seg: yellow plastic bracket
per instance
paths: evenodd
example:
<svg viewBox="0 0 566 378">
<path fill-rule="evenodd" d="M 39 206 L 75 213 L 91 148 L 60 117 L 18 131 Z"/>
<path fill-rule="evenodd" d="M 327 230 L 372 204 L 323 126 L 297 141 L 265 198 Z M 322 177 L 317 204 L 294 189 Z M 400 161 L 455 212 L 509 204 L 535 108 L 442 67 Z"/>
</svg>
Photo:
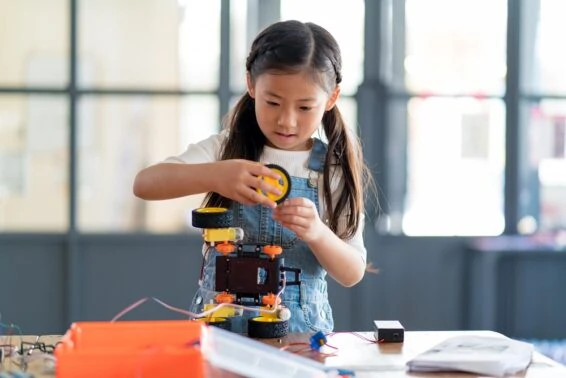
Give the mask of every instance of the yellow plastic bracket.
<svg viewBox="0 0 566 378">
<path fill-rule="evenodd" d="M 224 318 L 231 317 L 236 315 L 234 307 L 227 306 L 223 306 L 216 310 L 211 314 L 208 314 L 206 317 Z M 204 311 L 208 311 L 217 306 L 219 305 L 215 303 L 204 304 Z"/>
<path fill-rule="evenodd" d="M 233 241 L 231 242 L 236 242 L 243 239 L 243 230 L 240 228 L 222 228 L 218 229 L 203 229 L 203 237 L 205 241 L 211 243 Z"/>
</svg>

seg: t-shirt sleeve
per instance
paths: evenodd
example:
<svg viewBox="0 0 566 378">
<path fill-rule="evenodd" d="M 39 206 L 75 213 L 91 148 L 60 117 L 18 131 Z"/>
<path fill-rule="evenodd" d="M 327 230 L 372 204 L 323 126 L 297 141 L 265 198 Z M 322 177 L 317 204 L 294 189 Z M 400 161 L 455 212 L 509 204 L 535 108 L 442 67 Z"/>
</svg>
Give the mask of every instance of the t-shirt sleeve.
<svg viewBox="0 0 566 378">
<path fill-rule="evenodd" d="M 367 252 L 364 241 L 363 237 L 363 233 L 365 225 L 365 215 L 362 213 L 359 220 L 359 226 L 354 235 L 350 239 L 346 240 L 346 244 L 347 243 L 353 247 L 359 252 L 361 257 L 365 263 L 367 259 Z"/>
<path fill-rule="evenodd" d="M 214 134 L 196 143 L 189 144 L 185 151 L 179 155 L 167 157 L 162 163 L 173 163 L 196 164 L 207 163 L 217 161 L 220 159 L 220 152 L 223 141 L 227 135 L 223 132 L 216 134 Z"/>
<path fill-rule="evenodd" d="M 360 214 L 359 224 L 357 229 L 354 235 L 348 239 L 343 240 L 351 246 L 357 251 L 358 251 L 363 261 L 365 262 L 367 257 L 367 252 L 364 241 L 363 237 L 363 233 L 365 225 L 365 214 Z M 339 219 L 339 228 L 341 229 L 346 226 L 347 220 L 347 215 L 341 215 Z"/>
</svg>

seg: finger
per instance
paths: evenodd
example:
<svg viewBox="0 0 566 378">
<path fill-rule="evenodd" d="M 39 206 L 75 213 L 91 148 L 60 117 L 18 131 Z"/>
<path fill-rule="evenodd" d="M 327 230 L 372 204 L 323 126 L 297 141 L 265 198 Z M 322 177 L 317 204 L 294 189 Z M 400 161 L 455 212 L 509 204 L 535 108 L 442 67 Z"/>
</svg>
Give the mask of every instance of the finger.
<svg viewBox="0 0 566 378">
<path fill-rule="evenodd" d="M 316 208 L 311 207 L 307 203 L 306 205 L 301 203 L 301 201 L 297 201 L 285 200 L 278 206 L 277 211 L 281 213 L 282 214 L 290 214 L 300 212 L 305 212 L 311 211 Z"/>
<path fill-rule="evenodd" d="M 239 189 L 234 192 L 233 200 L 243 205 L 256 205 L 261 202 L 259 201 L 261 196 L 254 190 L 249 187 L 243 184 Z"/>
<path fill-rule="evenodd" d="M 276 211 L 276 215 L 278 216 L 295 215 L 312 220 L 316 217 L 317 211 L 316 207 L 307 205 L 307 206 L 301 205 L 303 204 L 296 205 L 284 203 L 277 207 Z"/>
<path fill-rule="evenodd" d="M 256 190 L 250 189 L 249 191 L 250 193 L 248 197 L 254 204 L 260 204 L 269 208 L 274 209 L 276 208 L 277 204 L 272 200 L 268 197 L 264 195 L 257 192 Z"/>
<path fill-rule="evenodd" d="M 280 189 L 281 185 L 282 185 L 281 180 L 282 180 L 281 176 L 271 169 L 261 164 L 257 167 L 260 169 L 253 172 L 254 178 L 258 181 L 252 185 L 252 187 L 280 196 L 282 193 Z"/>
<path fill-rule="evenodd" d="M 263 176 L 271 178 L 275 180 L 280 180 L 281 176 L 271 169 L 262 163 L 259 163 L 253 167 L 256 168 L 252 170 L 252 173 L 256 176 Z"/>
<path fill-rule="evenodd" d="M 309 200 L 303 197 L 295 197 L 291 198 L 287 198 L 281 205 L 290 207 L 295 206 L 314 207 L 314 203 L 313 203 Z"/>
<path fill-rule="evenodd" d="M 279 188 L 270 183 L 265 181 L 262 177 L 256 177 L 257 185 L 255 188 L 265 195 L 272 194 L 277 196 L 281 196 L 282 192 Z"/>
<path fill-rule="evenodd" d="M 312 219 L 310 218 L 306 218 L 298 215 L 294 215 L 286 214 L 287 215 L 277 216 L 277 219 L 281 224 L 289 226 L 298 227 L 309 228 L 312 223 Z"/>
<path fill-rule="evenodd" d="M 303 235 L 309 232 L 310 228 L 308 227 L 304 227 L 304 226 L 291 223 L 281 223 L 282 226 L 296 234 L 298 237 L 302 239 L 302 235 Z"/>
</svg>

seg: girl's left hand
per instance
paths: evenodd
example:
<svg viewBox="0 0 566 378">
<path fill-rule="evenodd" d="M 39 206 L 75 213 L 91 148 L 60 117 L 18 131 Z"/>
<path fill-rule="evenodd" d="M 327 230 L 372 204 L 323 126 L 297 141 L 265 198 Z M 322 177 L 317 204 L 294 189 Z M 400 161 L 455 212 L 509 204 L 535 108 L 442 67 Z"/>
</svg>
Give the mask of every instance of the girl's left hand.
<svg viewBox="0 0 566 378">
<path fill-rule="evenodd" d="M 294 232 L 298 238 L 308 243 L 318 239 L 324 232 L 326 226 L 320 218 L 315 204 L 307 198 L 291 198 L 278 205 L 273 211 L 273 218 L 287 228 Z"/>
</svg>

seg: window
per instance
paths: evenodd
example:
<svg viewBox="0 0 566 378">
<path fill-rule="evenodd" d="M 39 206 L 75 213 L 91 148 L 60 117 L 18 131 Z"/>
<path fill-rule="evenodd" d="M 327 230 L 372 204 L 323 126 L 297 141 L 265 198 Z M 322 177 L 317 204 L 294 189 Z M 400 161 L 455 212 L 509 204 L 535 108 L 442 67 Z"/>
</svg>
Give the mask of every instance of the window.
<svg viewBox="0 0 566 378">
<path fill-rule="evenodd" d="M 78 132 L 80 139 L 78 148 L 79 156 L 78 208 L 79 230 L 91 232 L 109 231 L 118 232 L 138 231 L 161 232 L 183 232 L 188 229 L 187 216 L 191 209 L 200 206 L 202 195 L 166 201 L 143 201 L 134 197 L 132 193 L 133 179 L 139 170 L 149 165 L 157 163 L 169 156 L 179 154 L 192 142 L 201 140 L 218 129 L 218 100 L 214 95 L 162 96 L 89 96 L 81 99 L 79 109 L 81 115 Z"/>
<path fill-rule="evenodd" d="M 220 0 L 203 3 L 195 0 L 165 1 L 143 0 L 135 3 L 125 2 L 81 0 L 79 6 L 79 83 L 80 89 L 88 93 L 79 100 L 78 137 L 77 228 L 85 232 L 121 232 L 142 231 L 162 233 L 191 231 L 187 224 L 187 214 L 192 208 L 200 206 L 201 196 L 159 202 L 143 201 L 133 197 L 132 186 L 136 173 L 143 168 L 180 153 L 191 143 L 202 139 L 219 130 L 219 104 L 215 92 L 219 86 L 220 26 Z M 124 89 L 130 93 L 120 94 Z"/>
<path fill-rule="evenodd" d="M 562 74 L 565 58 L 560 54 L 563 0 L 523 0 L 517 3 L 504 0 L 384 0 L 386 25 L 374 36 L 365 36 L 364 16 L 372 1 L 351 0 L 346 8 L 341 0 L 220 1 L 180 0 L 141 0 L 134 3 L 105 0 L 76 0 L 77 15 L 70 14 L 72 2 L 62 0 L 17 2 L 0 0 L 1 45 L 0 69 L 0 231 L 42 231 L 123 232 L 142 231 L 166 233 L 187 231 L 187 213 L 200 202 L 198 197 L 155 203 L 133 199 L 130 188 L 137 170 L 180 152 L 189 144 L 219 130 L 221 118 L 244 90 L 244 63 L 252 40 L 260 28 L 277 19 L 296 19 L 318 23 L 333 33 L 342 49 L 344 82 L 338 105 L 350 127 L 358 129 L 358 87 L 364 84 L 364 58 L 373 50 L 364 44 L 373 41 L 382 49 L 368 64 L 382 66 L 383 93 L 376 94 L 384 106 L 385 139 L 367 142 L 384 156 L 378 163 L 387 165 L 384 205 L 388 214 L 385 232 L 409 235 L 490 235 L 555 231 L 566 228 L 566 82 Z M 507 45 L 509 29 L 519 39 L 520 51 Z M 76 16 L 77 35 L 72 39 L 69 18 Z M 76 172 L 72 172 L 70 152 L 76 152 Z"/>
<path fill-rule="evenodd" d="M 389 50 L 390 72 L 386 76 L 392 93 L 389 105 L 391 144 L 406 146 L 391 152 L 392 160 L 387 162 L 392 172 L 391 179 L 398 180 L 389 187 L 404 188 L 404 191 L 391 191 L 386 199 L 390 204 L 387 232 L 398 232 L 412 236 L 447 235 L 497 235 L 504 231 L 505 107 L 502 99 L 505 89 L 506 63 L 506 22 L 507 12 L 505 0 L 462 1 L 440 0 L 425 1 L 407 0 L 404 8 L 401 2 L 392 1 L 389 9 L 392 40 Z"/>
<path fill-rule="evenodd" d="M 436 93 L 460 95 L 465 94 L 480 95 L 503 95 L 505 88 L 506 60 L 506 15 L 507 9 L 505 0 L 466 0 L 462 1 L 438 0 L 421 1 L 417 0 L 407 0 L 405 12 L 406 21 L 406 51 L 404 60 L 405 84 L 408 91 L 420 93 Z"/>
<path fill-rule="evenodd" d="M 530 93 L 535 93 L 564 96 L 566 92 L 566 79 L 563 73 L 563 69 L 566 63 L 566 58 L 557 47 L 561 45 L 561 37 L 566 30 L 566 26 L 563 22 L 562 16 L 566 10 L 566 3 L 559 0 L 525 0 L 524 12 L 526 16 L 526 29 L 523 33 L 525 53 L 524 87 Z"/>
<path fill-rule="evenodd" d="M 68 170 L 69 166 L 68 145 L 69 140 L 67 123 L 68 117 L 68 109 L 66 100 L 64 96 L 22 95 L 5 95 L 0 97 L 0 231 L 65 231 L 68 226 Z"/>
<path fill-rule="evenodd" d="M 566 228 L 566 100 L 559 100 L 545 99 L 531 105 L 528 118 L 529 158 L 526 163 L 527 177 L 526 192 L 529 196 L 526 207 L 524 211 L 525 215 L 520 230 L 525 233 L 531 233 L 536 231 L 549 232 L 560 230 Z"/>
<path fill-rule="evenodd" d="M 25 87 L 62 86 L 68 84 L 69 69 L 68 58 L 69 54 L 68 1 L 64 0 L 54 0 L 47 2 L 40 0 L 14 1 L 7 0 L 0 0 L 0 23 L 2 30 L 0 34 L 0 45 L 2 49 L 0 56 L 0 86 Z"/>
<path fill-rule="evenodd" d="M 78 21 L 79 35 L 78 47 L 79 53 L 79 85 L 84 88 L 91 87 L 169 89 L 185 88 L 193 90 L 215 90 L 218 84 L 219 43 L 210 43 L 220 39 L 220 0 L 202 2 L 191 0 L 167 0 L 163 1 L 141 0 L 134 3 L 108 0 L 80 0 L 78 5 L 79 13 Z"/>
<path fill-rule="evenodd" d="M 566 9 L 564 2 L 555 0 L 529 0 L 524 2 L 527 28 L 522 34 L 525 59 L 522 73 L 524 106 L 526 110 L 526 134 L 528 157 L 525 161 L 525 182 L 523 190 L 528 194 L 522 205 L 523 217 L 518 231 L 527 233 L 536 232 L 551 232 L 566 229 L 566 82 L 563 72 L 565 58 L 559 53 L 561 44 L 559 37 L 566 29 L 560 16 Z"/>
</svg>

